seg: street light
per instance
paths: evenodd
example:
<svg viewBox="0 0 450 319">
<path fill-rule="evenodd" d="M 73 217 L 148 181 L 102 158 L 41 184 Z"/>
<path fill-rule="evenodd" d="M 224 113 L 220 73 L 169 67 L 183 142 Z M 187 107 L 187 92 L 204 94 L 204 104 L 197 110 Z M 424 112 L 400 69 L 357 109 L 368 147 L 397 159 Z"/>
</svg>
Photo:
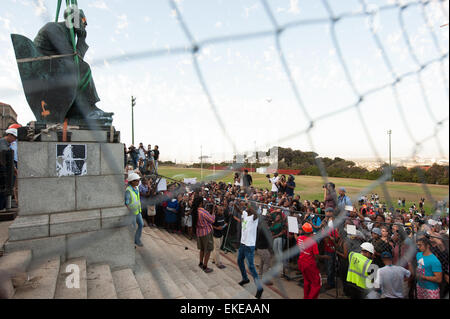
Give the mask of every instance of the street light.
<svg viewBox="0 0 450 319">
<path fill-rule="evenodd" d="M 201 148 L 201 156 L 199 158 L 201 161 L 201 180 L 203 180 L 203 159 L 207 159 L 211 157 L 209 156 L 203 156 L 202 151 L 202 145 Z"/>
<path fill-rule="evenodd" d="M 132 119 L 132 145 L 134 145 L 134 107 L 136 104 L 136 98 L 132 96 L 131 99 L 132 105 L 131 103 Z"/>
</svg>

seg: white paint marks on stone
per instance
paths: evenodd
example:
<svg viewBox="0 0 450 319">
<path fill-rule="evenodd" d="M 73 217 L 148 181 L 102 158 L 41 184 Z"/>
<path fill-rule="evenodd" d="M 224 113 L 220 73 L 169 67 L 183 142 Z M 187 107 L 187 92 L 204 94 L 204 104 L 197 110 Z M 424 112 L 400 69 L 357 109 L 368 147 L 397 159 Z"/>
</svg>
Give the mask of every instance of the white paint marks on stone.
<svg viewBox="0 0 450 319">
<path fill-rule="evenodd" d="M 59 144 L 56 144 L 56 170 L 58 177 L 67 176 L 82 176 L 87 175 L 87 149 L 86 145 Z"/>
</svg>

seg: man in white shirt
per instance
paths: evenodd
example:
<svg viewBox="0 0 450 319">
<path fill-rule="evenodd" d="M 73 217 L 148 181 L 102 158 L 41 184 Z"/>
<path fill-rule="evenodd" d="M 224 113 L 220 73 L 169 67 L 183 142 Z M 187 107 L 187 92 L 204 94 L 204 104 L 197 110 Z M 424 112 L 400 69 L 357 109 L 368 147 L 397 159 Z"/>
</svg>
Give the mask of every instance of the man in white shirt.
<svg viewBox="0 0 450 319">
<path fill-rule="evenodd" d="M 270 178 L 270 175 L 267 175 L 267 177 L 269 178 L 269 182 L 273 185 L 272 186 L 271 192 L 272 192 L 274 197 L 276 197 L 279 190 L 277 184 L 279 181 L 278 173 L 274 173 L 274 177 Z"/>
<path fill-rule="evenodd" d="M 250 282 L 246 270 L 244 260 L 247 259 L 247 264 L 250 272 L 254 279 L 257 289 L 256 298 L 260 299 L 263 292 L 263 289 L 254 265 L 254 257 L 258 224 L 258 215 L 255 209 L 249 204 L 246 210 L 242 211 L 241 216 L 241 241 L 238 253 L 237 262 L 241 272 L 242 281 L 238 284 L 242 286 Z M 240 213 L 239 207 L 237 205 L 236 208 Z"/>
</svg>

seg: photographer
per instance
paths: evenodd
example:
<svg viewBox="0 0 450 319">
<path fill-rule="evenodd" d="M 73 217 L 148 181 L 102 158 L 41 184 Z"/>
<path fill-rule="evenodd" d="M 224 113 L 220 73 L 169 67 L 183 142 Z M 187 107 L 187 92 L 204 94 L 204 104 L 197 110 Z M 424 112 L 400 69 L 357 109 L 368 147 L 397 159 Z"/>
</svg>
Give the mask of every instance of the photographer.
<svg viewBox="0 0 450 319">
<path fill-rule="evenodd" d="M 234 186 L 242 186 L 241 183 L 241 178 L 239 173 L 237 171 L 234 176 Z"/>
<path fill-rule="evenodd" d="M 286 176 L 284 175 L 282 175 L 278 183 L 277 182 L 278 190 L 279 194 L 285 194 L 287 190 L 287 185 Z"/>
<path fill-rule="evenodd" d="M 286 186 L 286 193 L 288 197 L 292 197 L 294 196 L 295 186 L 296 188 L 295 177 L 293 175 L 289 175 L 289 177 Z"/>
<path fill-rule="evenodd" d="M 272 185 L 272 189 L 271 190 L 273 198 L 276 198 L 278 195 L 279 189 L 278 184 L 279 180 L 278 173 L 274 173 L 274 177 L 270 178 L 270 176 L 269 174 L 265 176 L 269 179 L 269 183 L 273 184 Z"/>
<path fill-rule="evenodd" d="M 244 174 L 242 180 L 244 189 L 247 194 L 248 194 L 253 183 L 252 176 L 247 173 L 249 173 L 247 169 L 245 169 Z"/>
<path fill-rule="evenodd" d="M 136 170 L 138 166 L 138 162 L 139 156 L 138 152 L 134 146 L 132 145 L 128 148 L 128 152 L 127 152 L 130 156 L 132 161 L 133 169 Z"/>
<path fill-rule="evenodd" d="M 337 204 L 336 200 L 337 200 L 335 188 L 335 184 L 330 182 L 322 186 L 324 190 L 324 199 L 325 209 L 330 207 L 331 208 L 334 210 L 336 210 Z"/>
</svg>

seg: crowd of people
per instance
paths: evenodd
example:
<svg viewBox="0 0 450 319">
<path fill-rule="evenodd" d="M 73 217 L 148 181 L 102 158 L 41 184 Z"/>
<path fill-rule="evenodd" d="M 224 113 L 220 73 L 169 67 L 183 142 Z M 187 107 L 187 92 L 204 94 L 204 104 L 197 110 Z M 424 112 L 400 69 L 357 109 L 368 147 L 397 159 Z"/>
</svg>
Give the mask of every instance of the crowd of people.
<svg viewBox="0 0 450 319">
<path fill-rule="evenodd" d="M 213 271 L 208 265 L 211 253 L 213 262 L 219 269 L 225 267 L 220 261 L 220 252 L 236 252 L 242 275 L 241 286 L 249 282 L 244 263 L 245 258 L 257 287 L 257 297 L 262 297 L 262 284 L 271 285 L 273 276 L 266 275 L 278 264 L 277 275 L 283 275 L 286 269 L 295 265 L 302 275 L 305 298 L 318 298 L 320 290 L 336 288 L 337 283 L 342 286 L 345 295 L 351 298 L 382 298 L 427 299 L 448 297 L 448 206 L 444 206 L 438 216 L 426 215 L 422 207 L 388 207 L 377 194 L 361 197 L 354 205 L 343 187 L 338 188 L 332 183 L 323 184 L 324 198 L 313 200 L 301 200 L 301 195 L 295 192 L 295 176 L 267 176 L 268 187 L 260 189 L 253 187 L 251 175 L 245 172 L 235 175 L 234 183 L 213 182 L 202 182 L 195 185 L 186 185 L 180 182 L 169 184 L 165 192 L 156 192 L 155 176 L 128 175 L 135 182 L 134 193 L 139 194 L 140 207 L 143 219 L 141 226 L 166 228 L 170 232 L 184 234 L 191 239 L 196 238 L 200 252 L 199 265 L 206 273 Z M 299 226 L 298 233 L 289 232 L 288 217 L 295 217 Z M 259 268 L 257 272 L 252 260 L 255 254 L 259 256 Z M 323 287 L 321 277 L 326 276 Z M 138 238 L 135 244 L 142 244 Z M 130 205 L 130 195 L 126 202 Z M 420 198 L 422 205 L 426 199 Z"/>
<path fill-rule="evenodd" d="M 154 149 L 152 149 L 151 144 L 148 145 L 147 150 L 143 145 L 143 143 L 139 143 L 139 147 L 137 148 L 133 145 L 129 145 L 128 150 L 124 143 L 124 167 L 126 167 L 130 164 L 133 170 L 137 170 L 137 173 L 140 175 L 156 174 L 158 170 L 158 165 L 159 157 L 160 153 L 158 145 L 155 145 Z"/>
</svg>

